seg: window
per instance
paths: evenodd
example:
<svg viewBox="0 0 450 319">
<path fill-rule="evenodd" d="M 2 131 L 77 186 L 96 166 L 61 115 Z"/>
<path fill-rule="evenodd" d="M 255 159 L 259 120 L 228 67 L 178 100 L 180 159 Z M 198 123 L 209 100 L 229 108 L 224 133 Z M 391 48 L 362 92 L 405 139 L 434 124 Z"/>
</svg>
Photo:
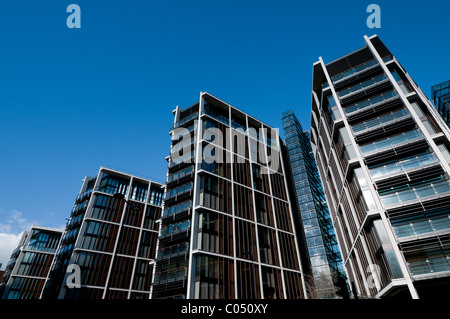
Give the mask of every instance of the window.
<svg viewBox="0 0 450 319">
<path fill-rule="evenodd" d="M 145 229 L 154 230 L 158 230 L 158 226 L 156 222 L 160 217 L 161 215 L 161 208 L 153 206 L 147 206 L 147 207 L 144 218 L 143 226 Z"/>
<path fill-rule="evenodd" d="M 153 259 L 155 258 L 155 252 L 156 248 L 157 236 L 158 234 L 155 232 L 142 231 L 141 239 L 140 241 L 138 255 L 139 257 Z"/>
<path fill-rule="evenodd" d="M 196 266 L 195 273 L 194 294 L 196 299 L 230 299 L 235 298 L 234 290 L 234 280 L 230 280 L 230 278 L 234 278 L 234 269 L 233 260 L 227 258 L 211 256 L 205 256 L 201 255 L 196 257 L 195 262 Z"/>
<path fill-rule="evenodd" d="M 407 94 L 412 91 L 411 90 L 408 83 L 405 81 L 403 81 L 396 70 L 392 70 L 394 71 L 391 71 L 392 75 L 397 82 L 400 87 L 400 88 L 404 94 Z"/>
<path fill-rule="evenodd" d="M 353 192 L 357 192 L 358 193 L 353 195 L 356 196 L 356 201 L 362 200 L 362 202 L 366 211 L 377 209 L 377 207 L 373 197 L 369 188 L 369 183 L 366 178 L 361 167 L 359 167 L 354 169 L 352 183 L 354 188 Z"/>
<path fill-rule="evenodd" d="M 135 181 L 133 182 L 131 198 L 133 200 L 144 202 L 146 198 L 148 189 L 148 185 Z"/>
<path fill-rule="evenodd" d="M 450 165 L 450 153 L 446 145 L 444 144 L 437 144 L 438 148 L 444 156 L 444 157 Z"/>
<path fill-rule="evenodd" d="M 104 251 L 111 252 L 113 251 L 116 234 L 117 234 L 118 226 L 99 222 L 89 221 L 87 223 L 87 227 L 83 236 L 82 237 L 81 247 L 85 249 Z"/>
<path fill-rule="evenodd" d="M 126 194 L 127 188 L 128 190 L 129 181 L 128 179 L 103 173 L 102 179 L 98 188 L 98 190 L 106 193 L 113 194 L 117 193 Z"/>
<path fill-rule="evenodd" d="M 98 195 L 95 202 L 91 215 L 92 218 L 97 219 L 119 223 L 121 219 L 123 208 L 124 202 L 123 200 L 111 198 L 110 196 L 104 195 Z"/>
<path fill-rule="evenodd" d="M 152 185 L 150 190 L 150 194 L 148 199 L 148 203 L 154 205 L 161 206 L 162 204 L 163 194 L 163 190 L 161 187 L 154 185 Z"/>
</svg>

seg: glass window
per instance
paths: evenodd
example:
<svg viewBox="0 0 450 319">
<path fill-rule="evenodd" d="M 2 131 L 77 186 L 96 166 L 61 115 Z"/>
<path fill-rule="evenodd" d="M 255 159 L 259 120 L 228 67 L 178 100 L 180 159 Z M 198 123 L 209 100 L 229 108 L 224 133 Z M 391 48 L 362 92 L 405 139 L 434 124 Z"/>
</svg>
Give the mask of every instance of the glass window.
<svg viewBox="0 0 450 319">
<path fill-rule="evenodd" d="M 444 156 L 444 158 L 448 161 L 446 162 L 450 163 L 450 153 L 447 147 L 445 146 L 447 145 L 441 144 L 437 144 L 438 148 Z"/>
</svg>

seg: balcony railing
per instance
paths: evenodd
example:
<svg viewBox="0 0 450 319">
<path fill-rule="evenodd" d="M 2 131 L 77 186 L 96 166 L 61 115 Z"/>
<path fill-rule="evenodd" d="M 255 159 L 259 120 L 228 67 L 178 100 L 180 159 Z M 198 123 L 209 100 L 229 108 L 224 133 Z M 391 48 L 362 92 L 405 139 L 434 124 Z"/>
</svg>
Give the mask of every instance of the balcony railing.
<svg viewBox="0 0 450 319">
<path fill-rule="evenodd" d="M 161 218 L 167 218 L 172 216 L 174 217 L 179 214 L 186 212 L 189 212 L 192 206 L 192 201 L 187 201 L 176 205 L 174 205 L 168 208 L 163 210 Z"/>
<path fill-rule="evenodd" d="M 423 137 L 419 130 L 415 129 L 415 130 L 408 131 L 400 134 L 395 135 L 360 146 L 361 152 L 365 155 L 369 153 L 382 150 L 387 148 L 391 148 L 397 145 L 417 139 Z"/>
<path fill-rule="evenodd" d="M 198 112 L 196 112 L 188 116 L 180 121 L 176 123 L 172 129 L 172 130 L 181 126 L 184 126 L 185 124 L 198 117 Z"/>
<path fill-rule="evenodd" d="M 447 180 L 438 182 L 422 186 L 393 193 L 381 196 L 381 201 L 384 206 L 396 205 L 405 203 L 405 202 L 422 199 L 432 196 L 441 195 L 448 193 L 450 194 L 450 182 Z"/>
<path fill-rule="evenodd" d="M 23 248 L 26 250 L 31 250 L 35 251 L 51 253 L 55 253 L 57 249 L 57 248 L 38 247 L 37 246 L 29 245 L 28 245 L 27 246 Z"/>
<path fill-rule="evenodd" d="M 214 108 L 209 105 L 210 104 L 205 104 L 203 108 L 202 115 L 205 114 L 219 121 L 220 122 L 229 126 L 230 125 L 228 115 L 224 114 L 221 114 L 215 111 Z"/>
<path fill-rule="evenodd" d="M 444 230 L 450 230 L 450 215 L 447 216 L 415 222 L 396 226 L 394 226 L 394 230 L 397 237 L 401 238 L 426 234 Z"/>
<path fill-rule="evenodd" d="M 412 261 L 408 262 L 408 266 L 410 271 L 412 275 L 420 275 L 437 273 L 446 271 L 450 271 L 450 262 L 449 257 L 440 256 L 442 257 L 430 258 L 424 260 Z"/>
<path fill-rule="evenodd" d="M 87 208 L 88 202 L 88 200 L 85 201 L 73 207 L 71 214 L 71 216 L 75 216 L 76 215 L 81 211 Z"/>
<path fill-rule="evenodd" d="M 180 196 L 186 194 L 190 194 L 192 190 L 193 186 L 193 183 L 191 182 L 186 184 L 185 184 L 171 190 L 169 190 L 165 193 L 164 198 L 165 201 L 172 199 L 176 199 Z"/>
<path fill-rule="evenodd" d="M 20 247 L 15 248 L 12 253 L 11 256 L 11 258 L 14 258 L 18 256 L 23 246 L 18 246 Z"/>
<path fill-rule="evenodd" d="M 379 83 L 385 80 L 387 80 L 386 74 L 382 74 L 375 77 L 348 88 L 337 92 L 338 96 L 342 99 L 350 94 L 355 93 L 364 89 L 366 89 L 370 87 L 375 84 Z"/>
<path fill-rule="evenodd" d="M 187 278 L 187 267 L 184 267 L 176 269 L 161 272 L 155 274 L 155 278 L 153 282 L 153 285 L 157 285 L 164 284 L 171 282 L 173 282 L 183 280 Z"/>
<path fill-rule="evenodd" d="M 191 226 L 191 222 L 189 221 L 185 221 L 176 224 L 172 224 L 165 228 L 161 229 L 159 236 L 160 239 L 163 238 L 176 235 L 181 233 L 189 231 Z"/>
<path fill-rule="evenodd" d="M 370 172 L 373 179 L 377 179 L 401 172 L 403 172 L 414 168 L 421 167 L 438 162 L 438 160 L 434 153 L 428 153 L 420 155 L 414 157 L 402 160 L 385 165 L 370 169 Z"/>
<path fill-rule="evenodd" d="M 401 109 L 375 118 L 373 118 L 365 121 L 352 126 L 352 129 L 355 134 L 362 133 L 362 132 L 372 130 L 381 126 L 386 126 L 394 122 L 405 119 L 405 118 L 410 117 L 410 113 L 405 109 Z"/>
<path fill-rule="evenodd" d="M 374 108 L 379 105 L 383 103 L 398 97 L 397 93 L 394 91 L 391 91 L 384 93 L 374 97 L 355 104 L 349 106 L 345 108 L 344 107 L 344 112 L 348 115 L 354 112 L 364 110 L 370 108 Z"/>
<path fill-rule="evenodd" d="M 185 256 L 188 254 L 189 250 L 189 244 L 187 243 L 182 243 L 184 244 L 176 245 L 172 246 L 159 251 L 157 255 L 157 260 L 165 260 L 175 258 L 179 256 Z"/>
<path fill-rule="evenodd" d="M 194 168 L 191 166 L 187 167 L 187 168 L 177 172 L 173 174 L 168 175 L 166 182 L 167 184 L 170 183 L 174 182 L 183 178 L 186 176 L 192 176 Z"/>
<path fill-rule="evenodd" d="M 378 61 L 375 59 L 372 60 L 367 62 L 363 64 L 351 69 L 347 71 L 332 77 L 331 80 L 335 83 L 336 83 L 344 79 L 366 70 L 377 65 L 378 65 Z"/>
<path fill-rule="evenodd" d="M 90 189 L 89 189 L 84 192 L 79 194 L 76 198 L 75 202 L 78 203 L 82 202 L 88 198 L 92 194 L 93 190 L 92 188 Z"/>
</svg>

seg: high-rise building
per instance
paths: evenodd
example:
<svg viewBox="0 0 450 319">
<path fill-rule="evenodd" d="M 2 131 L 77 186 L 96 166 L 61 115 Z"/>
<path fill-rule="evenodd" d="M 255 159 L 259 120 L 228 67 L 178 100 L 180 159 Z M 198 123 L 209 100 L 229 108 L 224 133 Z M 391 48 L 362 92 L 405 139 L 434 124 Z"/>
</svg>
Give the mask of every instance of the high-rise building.
<svg viewBox="0 0 450 319">
<path fill-rule="evenodd" d="M 149 299 L 153 267 L 158 234 L 158 225 L 156 221 L 160 219 L 163 189 L 162 184 L 101 166 L 97 177 L 85 177 L 80 192 L 77 196 L 60 245 L 43 295 L 44 299 Z"/>
<path fill-rule="evenodd" d="M 348 297 L 348 291 L 346 285 L 346 277 L 338 244 L 319 174 L 312 150 L 309 132 L 304 132 L 301 125 L 292 110 L 282 113 L 282 120 L 290 168 L 292 176 L 292 184 L 295 189 L 295 197 L 294 202 L 298 207 L 300 225 L 305 238 L 308 265 L 305 269 L 305 277 L 308 294 L 311 298 L 336 298 L 339 294 L 343 297 Z"/>
<path fill-rule="evenodd" d="M 282 143 L 274 129 L 221 100 L 207 93 L 201 93 L 199 101 L 186 109 L 177 106 L 174 112 L 174 125 L 171 131 L 172 144 L 168 162 L 167 178 L 152 290 L 152 298 L 228 299 L 267 298 L 304 298 L 304 284 L 299 251 L 293 221 L 293 214 L 288 196 L 287 183 L 281 151 Z"/>
<path fill-rule="evenodd" d="M 449 127 L 450 127 L 450 81 L 446 81 L 435 85 L 431 87 L 431 97 L 437 110 Z"/>
<path fill-rule="evenodd" d="M 12 253 L 11 258 L 6 267 L 5 273 L 0 282 L 0 296 L 4 299 L 40 299 L 45 285 L 49 277 L 50 268 L 53 262 L 57 248 L 61 239 L 62 234 L 62 230 L 47 228 L 33 225 L 29 231 L 24 232 L 18 246 Z"/>
<path fill-rule="evenodd" d="M 313 66 L 311 137 L 314 152 L 351 287 L 355 296 L 384 298 L 393 297 L 424 298 L 449 296 L 450 286 L 450 197 L 449 166 L 450 132 L 432 104 L 393 55 L 377 36 L 364 37 L 365 46 L 325 65 L 321 57 Z"/>
</svg>

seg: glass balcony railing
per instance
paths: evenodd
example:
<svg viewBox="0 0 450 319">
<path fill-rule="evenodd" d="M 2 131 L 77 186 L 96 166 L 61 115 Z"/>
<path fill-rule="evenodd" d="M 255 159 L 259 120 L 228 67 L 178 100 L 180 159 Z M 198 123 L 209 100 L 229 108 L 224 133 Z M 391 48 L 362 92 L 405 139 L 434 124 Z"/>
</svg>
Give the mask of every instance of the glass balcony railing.
<svg viewBox="0 0 450 319">
<path fill-rule="evenodd" d="M 372 152 L 379 151 L 387 148 L 391 148 L 397 145 L 417 139 L 423 136 L 418 129 L 413 130 L 409 131 L 399 134 L 395 135 L 379 140 L 366 144 L 360 146 L 361 151 L 364 155 Z"/>
<path fill-rule="evenodd" d="M 168 200 L 174 198 L 176 198 L 181 195 L 192 192 L 193 184 L 192 182 L 180 186 L 171 190 L 169 190 L 165 193 L 164 198 L 164 200 Z"/>
<path fill-rule="evenodd" d="M 185 177 L 186 176 L 192 175 L 193 171 L 193 166 L 190 166 L 186 168 L 173 174 L 170 174 L 167 178 L 166 183 L 170 183 L 176 181 Z"/>
<path fill-rule="evenodd" d="M 168 227 L 161 229 L 160 233 L 159 238 L 164 238 L 166 237 L 175 235 L 189 230 L 191 225 L 190 221 L 185 221 L 178 223 L 169 225 Z"/>
<path fill-rule="evenodd" d="M 189 244 L 187 243 L 182 243 L 184 244 L 175 245 L 164 249 L 159 251 L 157 255 L 157 260 L 163 260 L 172 258 L 183 255 L 187 255 L 189 252 Z"/>
<path fill-rule="evenodd" d="M 410 271 L 413 276 L 416 275 L 430 274 L 437 273 L 445 271 L 450 271 L 450 258 L 445 256 L 440 256 L 442 257 L 430 258 L 424 260 L 412 261 L 408 262 L 408 266 Z"/>
<path fill-rule="evenodd" d="M 192 205 L 192 201 L 187 201 L 176 205 L 175 205 L 163 210 L 162 214 L 162 218 L 167 218 L 173 216 L 175 216 L 182 213 L 187 212 L 191 209 Z"/>
<path fill-rule="evenodd" d="M 185 124 L 198 117 L 198 112 L 196 112 L 188 116 L 180 121 L 176 123 L 172 129 L 172 130 L 181 126 L 184 126 Z"/>
<path fill-rule="evenodd" d="M 208 104 L 205 104 L 203 108 L 203 110 L 202 114 L 205 114 L 219 121 L 220 122 L 229 126 L 230 124 L 228 115 L 225 114 L 221 112 L 217 109 Z"/>
<path fill-rule="evenodd" d="M 78 203 L 82 202 L 88 198 L 92 194 L 93 190 L 92 188 L 90 189 L 89 189 L 78 195 L 75 202 Z"/>
<path fill-rule="evenodd" d="M 72 229 L 80 225 L 83 219 L 83 215 L 79 215 L 75 217 L 74 217 L 67 223 L 66 228 L 68 229 Z"/>
<path fill-rule="evenodd" d="M 390 122 L 394 121 L 398 121 L 399 119 L 403 119 L 410 116 L 410 114 L 406 109 L 402 108 L 402 109 L 380 116 L 379 117 L 370 119 L 352 126 L 352 129 L 354 133 L 358 133 L 362 132 L 366 130 L 375 128 L 379 126 L 388 124 Z"/>
<path fill-rule="evenodd" d="M 75 216 L 77 214 L 81 211 L 87 208 L 88 203 L 89 201 L 87 200 L 73 207 L 71 214 L 71 216 Z"/>
<path fill-rule="evenodd" d="M 169 169 L 174 167 L 183 163 L 194 163 L 194 159 L 195 155 L 194 156 L 194 151 L 191 151 L 190 153 L 177 157 L 174 161 L 172 157 L 170 161 L 169 162 L 168 167 Z"/>
<path fill-rule="evenodd" d="M 355 104 L 349 106 L 344 109 L 344 112 L 348 115 L 349 115 L 354 112 L 364 110 L 369 108 L 373 108 L 378 105 L 392 99 L 397 97 L 398 96 L 396 92 L 394 91 L 390 91 L 385 93 L 384 93 L 374 97 Z"/>
<path fill-rule="evenodd" d="M 384 206 L 388 206 L 392 205 L 401 204 L 409 201 L 423 199 L 427 197 L 445 194 L 450 192 L 450 184 L 448 180 L 442 181 L 414 188 L 404 190 L 385 195 L 381 195 L 381 201 Z"/>
<path fill-rule="evenodd" d="M 438 162 L 437 157 L 432 153 L 427 153 L 413 157 L 388 164 L 374 168 L 370 169 L 371 176 L 376 179 L 400 172 L 401 172 L 415 168 Z"/>
<path fill-rule="evenodd" d="M 347 71 L 332 77 L 331 80 L 335 83 L 361 72 L 365 70 L 373 67 L 377 65 L 378 65 L 378 61 L 375 59 L 372 60 L 358 66 Z"/>
<path fill-rule="evenodd" d="M 12 253 L 11 256 L 11 258 L 14 258 L 18 256 L 23 246 L 18 246 L 20 247 L 15 248 Z"/>
<path fill-rule="evenodd" d="M 348 88 L 340 91 L 338 92 L 337 93 L 340 98 L 342 98 L 352 93 L 362 90 L 382 81 L 386 80 L 387 78 L 385 74 L 382 74 L 375 77 Z"/>
<path fill-rule="evenodd" d="M 183 280 L 187 278 L 187 267 L 181 267 L 183 268 L 173 269 L 169 270 L 158 273 L 155 274 L 155 278 L 153 282 L 153 285 L 166 284 L 166 283 L 178 281 Z"/>
<path fill-rule="evenodd" d="M 450 230 L 450 215 L 433 219 L 424 220 L 416 222 L 395 226 L 394 225 L 394 230 L 397 237 L 400 238 L 431 233 L 436 232 L 434 231 Z"/>
<path fill-rule="evenodd" d="M 27 246 L 23 248 L 26 250 L 31 250 L 35 251 L 51 253 L 55 253 L 57 249 L 57 248 L 39 247 L 40 246 L 31 245 L 27 245 Z"/>
</svg>

